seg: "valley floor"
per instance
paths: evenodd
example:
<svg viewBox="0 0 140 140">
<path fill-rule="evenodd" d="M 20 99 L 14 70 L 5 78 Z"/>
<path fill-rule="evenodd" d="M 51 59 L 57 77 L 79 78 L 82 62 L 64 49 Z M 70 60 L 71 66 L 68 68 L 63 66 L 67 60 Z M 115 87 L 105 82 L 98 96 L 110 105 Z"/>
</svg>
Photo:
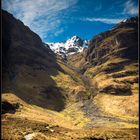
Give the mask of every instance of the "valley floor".
<svg viewBox="0 0 140 140">
<path fill-rule="evenodd" d="M 2 105 L 5 109 L 2 115 L 2 139 L 5 140 L 68 140 L 117 140 L 138 140 L 138 118 L 136 114 L 137 110 L 135 106 L 138 101 L 138 94 L 134 92 L 132 95 L 126 96 L 127 95 L 116 96 L 102 93 L 96 94 L 92 97 L 90 91 L 95 91 L 92 81 L 88 77 L 81 75 L 71 68 L 60 62 L 58 62 L 61 67 L 66 73 L 59 73 L 55 76 L 52 76 L 52 79 L 56 81 L 58 86 L 70 91 L 72 98 L 68 98 L 65 102 L 65 108 L 59 111 L 57 111 L 36 105 L 32 103 L 27 102 L 21 98 L 17 94 L 11 93 L 2 93 Z"/>
<path fill-rule="evenodd" d="M 29 139 L 38 140 L 72 140 L 70 139 L 79 140 L 77 139 L 86 140 L 105 140 L 109 139 L 116 140 L 116 139 L 121 140 L 133 140 L 138 139 L 138 130 L 137 121 L 128 121 L 120 119 L 118 119 L 112 116 L 108 116 L 102 113 L 99 110 L 96 105 L 92 105 L 94 109 L 92 113 L 96 113 L 96 115 L 94 115 L 90 116 L 91 120 L 87 119 L 86 115 L 91 113 L 92 112 L 88 112 L 82 116 L 80 113 L 80 119 L 75 117 L 77 116 L 78 117 L 78 111 L 76 114 L 76 109 L 79 108 L 79 104 L 72 105 L 70 109 L 69 107 L 69 110 L 74 111 L 69 114 L 68 113 L 68 109 L 63 111 L 61 112 L 57 112 L 45 109 L 43 109 L 34 105 L 30 105 L 26 103 L 19 98 L 15 95 L 11 93 L 6 93 L 2 95 L 2 97 L 3 101 L 7 101 L 11 104 L 13 105 L 18 104 L 19 108 L 14 112 L 10 112 L 2 115 L 2 139 L 7 140 L 18 140 L 22 139 L 31 140 Z M 88 125 L 85 127 L 82 126 L 77 124 L 82 122 Z M 86 102 L 86 104 L 91 104 L 88 102 Z M 87 126 L 90 127 L 92 128 L 87 128 Z M 85 109 L 87 108 L 83 108 L 83 110 Z"/>
</svg>

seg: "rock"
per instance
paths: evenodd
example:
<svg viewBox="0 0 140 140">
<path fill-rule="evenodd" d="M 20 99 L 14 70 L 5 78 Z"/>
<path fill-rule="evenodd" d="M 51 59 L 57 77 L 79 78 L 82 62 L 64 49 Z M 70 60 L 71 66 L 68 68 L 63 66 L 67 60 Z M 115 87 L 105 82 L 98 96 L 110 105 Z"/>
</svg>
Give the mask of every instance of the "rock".
<svg viewBox="0 0 140 140">
<path fill-rule="evenodd" d="M 52 129 L 49 130 L 50 132 L 54 132 L 54 130 Z"/>
<path fill-rule="evenodd" d="M 17 103 L 13 103 L 13 104 L 6 101 L 2 101 L 2 114 L 9 113 L 15 113 L 18 108 L 19 108 L 19 104 Z"/>
<path fill-rule="evenodd" d="M 130 59 L 137 60 L 138 56 L 137 51 L 138 53 L 138 30 L 137 32 L 138 26 L 138 22 L 137 17 L 135 17 L 130 19 L 129 19 L 125 22 L 119 24 L 114 28 L 111 30 L 100 34 L 96 36 L 91 40 L 88 48 L 85 55 L 87 61 L 91 62 L 94 66 L 96 65 L 103 64 L 102 59 L 106 59 L 107 60 L 111 58 L 111 56 L 125 57 L 126 58 Z"/>
</svg>

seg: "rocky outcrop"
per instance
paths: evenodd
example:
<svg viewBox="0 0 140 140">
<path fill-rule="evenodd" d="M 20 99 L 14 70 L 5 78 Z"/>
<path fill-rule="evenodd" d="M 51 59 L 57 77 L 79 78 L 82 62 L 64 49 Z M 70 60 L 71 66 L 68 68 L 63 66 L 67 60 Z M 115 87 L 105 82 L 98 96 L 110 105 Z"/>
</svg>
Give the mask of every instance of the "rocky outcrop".
<svg viewBox="0 0 140 140">
<path fill-rule="evenodd" d="M 107 76 L 105 77 L 112 80 L 106 85 L 102 83 L 104 82 L 99 82 L 99 91 L 107 93 L 118 94 L 130 94 L 132 93 L 131 88 L 132 84 L 137 83 L 138 80 L 135 80 L 139 77 L 137 77 L 138 73 L 137 66 L 138 60 L 138 20 L 136 16 L 135 18 L 131 18 L 115 26 L 113 29 L 106 32 L 100 34 L 93 38 L 90 42 L 89 47 L 86 53 L 85 60 L 89 62 L 94 68 L 94 73 L 93 71 L 92 77 L 93 77 L 98 81 L 97 75 L 102 73 L 103 74 Z M 132 78 L 130 81 L 130 77 Z M 104 81 L 106 80 L 108 79 L 104 79 Z M 92 73 L 91 70 L 90 73 Z M 114 76 L 117 75 L 116 77 Z"/>
<path fill-rule="evenodd" d="M 110 30 L 102 33 L 94 37 L 90 42 L 89 47 L 82 52 L 77 54 L 72 55 L 68 57 L 68 64 L 72 66 L 79 72 L 90 80 L 90 84 L 92 88 L 91 94 L 96 96 L 93 96 L 93 104 L 99 105 L 99 109 L 104 111 L 108 114 L 113 114 L 113 116 L 125 117 L 129 116 L 130 117 L 138 117 L 138 95 L 139 91 L 138 86 L 138 18 L 134 17 L 122 22 L 115 26 Z M 94 121 L 94 124 L 96 119 L 91 117 Z M 97 110 L 95 114 L 97 114 Z M 88 113 L 91 114 L 93 113 Z"/>
<path fill-rule="evenodd" d="M 106 32 L 100 34 L 94 37 L 90 42 L 86 55 L 86 60 L 93 64 L 94 66 L 97 65 L 101 64 L 110 59 L 114 57 L 118 57 L 125 58 L 133 60 L 137 60 L 138 56 L 138 19 L 136 18 L 132 18 L 127 20 L 126 21 L 119 24 L 113 28 L 113 29 Z"/>
<path fill-rule="evenodd" d="M 56 66 L 55 62 L 54 58 L 55 58 L 53 53 L 48 47 L 44 47 L 44 46 L 40 38 L 37 34 L 33 32 L 26 26 L 20 21 L 15 19 L 13 16 L 5 11 L 2 11 L 2 22 L 3 30 L 2 34 L 3 58 L 3 65 L 9 68 L 13 67 L 13 65 L 18 64 L 16 65 L 26 64 L 30 66 L 30 65 L 34 65 L 35 68 L 37 63 L 41 67 L 42 66 L 45 70 L 45 66 L 48 67 L 52 65 Z M 52 63 L 51 63 L 47 60 L 51 59 Z M 46 62 L 42 61 L 43 58 L 43 61 L 45 58 Z M 44 68 L 42 65 L 42 63 L 44 63 Z M 16 68 L 15 72 L 17 70 Z"/>
<path fill-rule="evenodd" d="M 2 106 L 2 114 L 9 113 L 15 113 L 17 111 L 15 110 L 19 108 L 19 104 L 18 103 L 14 104 L 12 104 L 6 101 L 2 101 L 1 108 Z"/>
<path fill-rule="evenodd" d="M 132 94 L 133 85 L 138 83 L 138 17 L 134 17 L 122 22 L 117 25 L 110 30 L 102 33 L 96 36 L 90 41 L 89 46 L 88 48 L 84 50 L 84 52 L 68 57 L 68 64 L 72 65 L 82 73 L 90 77 L 98 87 L 98 91 L 101 92 L 113 94 L 128 94 L 128 95 Z"/>
</svg>

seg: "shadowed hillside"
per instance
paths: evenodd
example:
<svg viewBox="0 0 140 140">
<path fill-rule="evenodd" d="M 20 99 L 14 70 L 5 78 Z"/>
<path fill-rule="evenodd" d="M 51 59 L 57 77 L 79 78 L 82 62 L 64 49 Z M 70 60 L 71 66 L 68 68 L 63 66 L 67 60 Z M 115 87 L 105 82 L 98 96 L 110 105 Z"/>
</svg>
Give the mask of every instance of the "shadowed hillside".
<svg viewBox="0 0 140 140">
<path fill-rule="evenodd" d="M 20 97 L 30 103 L 36 104 L 40 106 L 47 107 L 51 104 L 53 105 L 52 101 L 49 101 L 48 105 L 41 102 L 45 102 L 44 98 L 49 99 L 45 97 L 45 96 L 49 96 L 47 92 L 46 91 L 43 98 L 42 94 L 45 90 L 49 90 L 49 86 L 53 85 L 55 89 L 56 84 L 55 82 L 51 77 L 51 75 L 57 75 L 59 70 L 61 71 L 60 67 L 56 62 L 55 56 L 52 51 L 48 47 L 44 47 L 42 42 L 39 36 L 31 31 L 28 27 L 24 25 L 21 21 L 14 19 L 12 15 L 8 13 L 3 11 L 2 14 L 2 19 L 3 33 L 2 37 L 3 47 L 2 52 L 3 50 L 3 92 L 13 92 Z M 64 98 L 61 93 L 58 88 L 58 93 L 61 98 L 57 99 L 59 103 L 55 106 L 55 104 L 52 108 L 56 109 L 58 106 L 58 110 L 62 108 L 64 108 Z M 55 95 L 49 98 L 53 100 L 54 103 L 55 97 L 54 99 Z M 45 76 L 45 79 L 41 79 L 44 78 Z M 56 89 L 57 91 L 57 86 Z"/>
<path fill-rule="evenodd" d="M 33 32 L 26 26 L 20 21 L 15 19 L 12 15 L 4 11 L 2 12 L 3 34 L 3 45 L 3 50 L 2 48 L 3 54 L 3 92 L 12 92 L 27 102 L 33 104 L 55 110 L 59 111 L 64 109 L 67 94 L 71 93 L 75 87 L 82 86 L 81 82 L 76 83 L 75 80 L 79 78 L 73 79 L 69 75 L 63 66 L 63 65 L 58 63 L 55 55 L 48 46 L 44 46 L 39 36 Z M 63 81 L 67 82 L 63 86 Z M 68 88 L 71 86 L 71 89 Z M 62 84 L 58 84 L 61 82 Z M 80 92 L 80 87 L 79 90 Z"/>
</svg>

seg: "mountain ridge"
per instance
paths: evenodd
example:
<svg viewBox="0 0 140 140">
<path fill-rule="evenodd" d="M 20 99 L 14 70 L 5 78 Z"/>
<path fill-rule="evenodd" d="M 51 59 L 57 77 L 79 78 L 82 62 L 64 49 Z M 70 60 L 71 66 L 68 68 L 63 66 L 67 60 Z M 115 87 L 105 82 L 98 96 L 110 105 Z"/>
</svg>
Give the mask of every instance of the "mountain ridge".
<svg viewBox="0 0 140 140">
<path fill-rule="evenodd" d="M 69 55 L 83 51 L 83 49 L 87 47 L 89 43 L 89 41 L 81 39 L 81 38 L 75 35 L 76 36 L 73 36 L 64 42 L 60 42 L 50 43 L 49 42 L 45 44 L 48 44 L 54 53 L 55 53 L 63 57 L 64 58 L 65 58 Z"/>
</svg>

